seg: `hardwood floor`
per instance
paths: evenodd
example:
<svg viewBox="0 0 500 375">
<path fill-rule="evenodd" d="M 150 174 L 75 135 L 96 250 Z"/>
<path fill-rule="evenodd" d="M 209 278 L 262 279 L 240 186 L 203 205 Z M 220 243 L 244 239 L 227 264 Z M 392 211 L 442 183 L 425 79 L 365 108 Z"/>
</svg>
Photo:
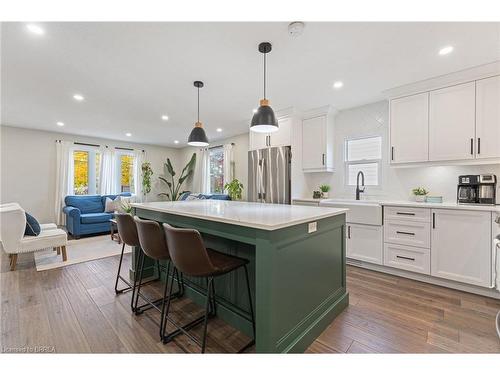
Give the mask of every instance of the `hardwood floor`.
<svg viewBox="0 0 500 375">
<path fill-rule="evenodd" d="M 20 255 L 17 271 L 9 271 L 8 257 L 3 253 L 0 259 L 1 295 L 1 347 L 3 352 L 27 350 L 66 353 L 170 353 L 199 352 L 198 347 L 183 334 L 167 345 L 160 343 L 157 325 L 159 314 L 151 310 L 140 316 L 132 315 L 129 307 L 130 293 L 115 296 L 113 286 L 119 257 L 112 257 L 52 270 L 39 272 L 35 269 L 32 255 Z M 500 343 L 496 335 L 494 318 L 500 307 L 500 301 L 358 268 L 348 266 L 347 279 L 350 296 L 350 305 L 323 333 L 308 349 L 309 353 L 500 353 Z M 210 321 L 208 332 L 208 352 L 234 352 L 246 344 L 250 338 L 216 318 Z M 186 321 L 202 313 L 202 309 L 186 298 L 174 303 L 174 317 Z M 147 287 L 145 292 L 155 298 L 160 296 L 160 284 Z M 198 335 L 201 327 L 193 331 Z"/>
</svg>

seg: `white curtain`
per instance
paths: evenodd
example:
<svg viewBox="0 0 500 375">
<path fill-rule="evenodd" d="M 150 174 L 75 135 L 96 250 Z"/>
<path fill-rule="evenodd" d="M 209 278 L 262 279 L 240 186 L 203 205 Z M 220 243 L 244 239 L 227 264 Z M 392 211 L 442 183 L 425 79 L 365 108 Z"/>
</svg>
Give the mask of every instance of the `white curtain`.
<svg viewBox="0 0 500 375">
<path fill-rule="evenodd" d="M 114 194 L 118 193 L 118 188 L 116 185 L 117 178 L 116 177 L 117 170 L 116 169 L 116 155 L 114 149 L 108 148 L 106 147 L 101 149 L 101 164 L 99 186 L 99 194 L 103 195 Z"/>
<path fill-rule="evenodd" d="M 142 165 L 145 160 L 145 152 L 140 150 L 134 150 L 133 156 L 134 156 L 133 172 L 134 190 L 136 196 L 135 199 L 136 202 L 143 202 L 146 197 L 145 193 L 143 192 L 142 183 L 143 179 L 142 178 Z"/>
<path fill-rule="evenodd" d="M 223 167 L 224 171 L 223 172 L 223 187 L 227 183 L 231 182 L 233 179 L 233 168 L 234 164 L 233 157 L 233 148 L 232 144 L 227 144 L 223 146 L 223 158 L 224 162 Z M 227 193 L 226 189 L 224 192 Z"/>
<path fill-rule="evenodd" d="M 65 225 L 65 216 L 62 210 L 64 206 L 64 200 L 65 196 L 70 195 L 74 193 L 74 169 L 73 150 L 74 146 L 73 142 L 63 141 L 56 141 L 56 176 L 55 199 L 55 209 L 56 225 Z"/>
<path fill-rule="evenodd" d="M 193 188 L 194 192 L 205 193 L 203 194 L 210 193 L 210 160 L 209 153 L 210 153 L 208 148 L 203 148 L 198 150 L 197 154 L 197 158 L 193 181 Z"/>
</svg>

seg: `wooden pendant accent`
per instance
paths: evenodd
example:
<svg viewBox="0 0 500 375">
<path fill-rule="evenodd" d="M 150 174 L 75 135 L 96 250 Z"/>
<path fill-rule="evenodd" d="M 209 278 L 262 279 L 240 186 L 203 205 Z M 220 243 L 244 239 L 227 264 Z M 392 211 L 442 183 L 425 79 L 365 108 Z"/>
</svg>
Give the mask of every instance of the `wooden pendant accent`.
<svg viewBox="0 0 500 375">
<path fill-rule="evenodd" d="M 203 126 L 201 122 L 196 122 L 195 125 L 195 127 L 200 128 L 204 127 Z"/>
<path fill-rule="evenodd" d="M 260 106 L 269 106 L 269 100 L 267 99 L 261 99 L 260 102 Z"/>
</svg>

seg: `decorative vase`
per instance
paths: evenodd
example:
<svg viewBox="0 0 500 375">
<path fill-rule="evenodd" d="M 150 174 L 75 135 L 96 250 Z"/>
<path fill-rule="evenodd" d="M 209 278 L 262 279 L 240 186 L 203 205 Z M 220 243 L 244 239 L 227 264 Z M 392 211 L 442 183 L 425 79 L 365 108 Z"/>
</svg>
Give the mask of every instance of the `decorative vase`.
<svg viewBox="0 0 500 375">
<path fill-rule="evenodd" d="M 425 202 L 426 200 L 426 196 L 424 195 L 416 195 L 415 197 L 415 201 L 418 202 Z"/>
</svg>

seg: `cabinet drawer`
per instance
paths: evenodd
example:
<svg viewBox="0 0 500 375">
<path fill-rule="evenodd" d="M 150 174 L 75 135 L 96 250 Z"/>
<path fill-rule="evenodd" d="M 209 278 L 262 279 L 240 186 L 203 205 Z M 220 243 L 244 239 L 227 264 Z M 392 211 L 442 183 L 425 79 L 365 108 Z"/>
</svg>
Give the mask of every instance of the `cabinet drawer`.
<svg viewBox="0 0 500 375">
<path fill-rule="evenodd" d="M 405 221 L 384 220 L 384 242 L 396 244 L 415 246 L 426 248 L 430 248 L 430 223 Z"/>
<path fill-rule="evenodd" d="M 384 206 L 384 220 L 398 220 L 424 222 L 430 223 L 430 219 L 431 215 L 430 213 L 430 209 L 426 208 L 403 207 L 393 206 Z"/>
<path fill-rule="evenodd" d="M 430 275 L 430 250 L 428 249 L 419 248 L 408 246 L 384 243 L 384 265 L 392 267 L 429 275 Z"/>
</svg>

